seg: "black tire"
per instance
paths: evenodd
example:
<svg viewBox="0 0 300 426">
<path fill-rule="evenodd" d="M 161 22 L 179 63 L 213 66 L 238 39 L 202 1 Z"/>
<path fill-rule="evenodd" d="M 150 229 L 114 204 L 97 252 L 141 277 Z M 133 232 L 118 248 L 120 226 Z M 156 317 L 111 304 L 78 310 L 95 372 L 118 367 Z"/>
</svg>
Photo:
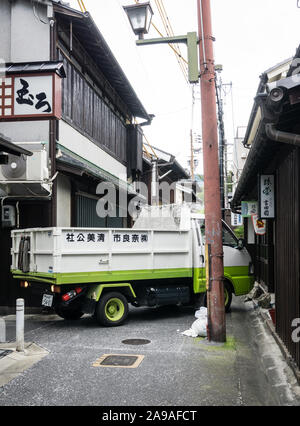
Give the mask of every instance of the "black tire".
<svg viewBox="0 0 300 426">
<path fill-rule="evenodd" d="M 225 281 L 224 284 L 224 290 L 225 302 L 224 300 L 225 306 L 225 312 L 228 313 L 230 312 L 232 299 L 232 290 L 231 286 L 228 281 Z M 207 294 L 205 294 L 204 301 L 204 306 L 207 307 Z"/>
<path fill-rule="evenodd" d="M 224 283 L 224 287 L 225 305 L 225 311 L 226 313 L 230 312 L 231 305 L 232 299 L 232 290 L 231 285 L 227 282 L 229 281 L 225 281 Z"/>
<path fill-rule="evenodd" d="M 111 292 L 105 294 L 101 296 L 96 308 L 96 318 L 99 324 L 110 327 L 122 325 L 127 318 L 129 309 L 128 304 L 126 297 L 122 294 L 118 292 Z"/>
<path fill-rule="evenodd" d="M 62 318 L 68 320 L 77 320 L 81 318 L 84 314 L 80 309 L 80 307 L 72 308 L 68 308 L 60 306 L 59 306 L 55 308 L 55 310 L 56 314 Z"/>
</svg>

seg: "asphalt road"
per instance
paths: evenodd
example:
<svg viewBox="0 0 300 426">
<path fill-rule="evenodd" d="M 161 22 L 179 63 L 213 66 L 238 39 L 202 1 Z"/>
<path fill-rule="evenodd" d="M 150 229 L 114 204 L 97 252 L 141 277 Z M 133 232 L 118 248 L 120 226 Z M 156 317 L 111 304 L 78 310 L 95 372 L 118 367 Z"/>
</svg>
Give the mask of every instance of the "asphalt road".
<svg viewBox="0 0 300 426">
<path fill-rule="evenodd" d="M 238 298 L 234 298 L 232 312 L 226 315 L 228 340 L 226 345 L 210 345 L 205 339 L 188 337 L 180 334 L 189 328 L 194 320 L 194 309 L 182 307 L 152 309 L 148 308 L 131 308 L 128 322 L 121 327 L 109 328 L 100 327 L 93 318 L 86 316 L 77 321 L 65 321 L 54 315 L 26 315 L 25 341 L 34 342 L 50 352 L 47 356 L 0 389 L 0 406 L 99 406 L 103 407 L 124 406 L 204 406 L 277 405 L 274 396 L 264 373 L 261 369 L 254 343 L 255 336 L 251 324 L 251 308 Z M 93 365 L 103 354 L 132 355 L 140 355 L 144 357 L 137 368 L 103 367 Z M 5 318 L 8 326 L 7 334 L 9 339 L 14 339 L 14 316 L 9 316 Z M 122 343 L 126 339 L 148 339 L 150 343 L 143 345 L 133 346 Z"/>
</svg>

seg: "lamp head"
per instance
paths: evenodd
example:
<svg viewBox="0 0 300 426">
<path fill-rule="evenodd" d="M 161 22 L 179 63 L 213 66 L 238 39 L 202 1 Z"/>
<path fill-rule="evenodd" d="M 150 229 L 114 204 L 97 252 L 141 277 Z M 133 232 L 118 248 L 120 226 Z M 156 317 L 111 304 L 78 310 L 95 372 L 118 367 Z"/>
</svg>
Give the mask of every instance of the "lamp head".
<svg viewBox="0 0 300 426">
<path fill-rule="evenodd" d="M 140 3 L 132 5 L 126 6 L 122 6 L 127 14 L 129 20 L 134 33 L 139 36 L 140 40 L 144 38 L 144 34 L 148 34 L 153 14 L 153 11 L 149 1 L 145 3 Z"/>
</svg>

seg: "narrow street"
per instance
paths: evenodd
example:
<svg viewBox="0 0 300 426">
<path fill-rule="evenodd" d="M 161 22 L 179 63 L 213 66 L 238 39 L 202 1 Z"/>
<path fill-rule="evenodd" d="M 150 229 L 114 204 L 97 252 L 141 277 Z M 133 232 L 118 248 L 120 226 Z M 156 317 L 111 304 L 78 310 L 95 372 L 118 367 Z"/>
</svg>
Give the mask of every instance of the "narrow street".
<svg viewBox="0 0 300 426">
<path fill-rule="evenodd" d="M 188 308 L 131 309 L 129 319 L 124 326 L 113 328 L 100 328 L 93 319 L 87 316 L 77 322 L 65 321 L 56 316 L 27 316 L 25 338 L 26 342 L 34 342 L 49 351 L 48 355 L 9 383 L 0 389 L 0 406 L 20 405 L 25 406 L 185 406 L 232 406 L 279 405 L 274 392 L 263 371 L 255 349 L 252 318 L 253 308 L 236 297 L 232 306 L 232 312 L 226 316 L 227 322 L 227 342 L 225 346 L 209 345 L 204 338 L 192 338 L 180 334 L 190 327 L 195 318 L 194 309 Z M 106 368 L 92 365 L 104 354 L 132 354 L 145 356 L 138 368 Z M 143 345 L 134 346 L 121 343 L 126 339 L 148 339 L 150 343 Z M 8 337 L 13 338 L 14 316 L 6 317 L 8 325 Z"/>
</svg>

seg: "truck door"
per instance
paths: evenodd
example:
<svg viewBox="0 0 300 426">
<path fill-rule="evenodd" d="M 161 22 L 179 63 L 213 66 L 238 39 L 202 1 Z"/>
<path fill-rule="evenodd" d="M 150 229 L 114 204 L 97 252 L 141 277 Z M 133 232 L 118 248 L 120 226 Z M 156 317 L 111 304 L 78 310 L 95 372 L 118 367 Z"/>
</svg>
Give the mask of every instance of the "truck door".
<svg viewBox="0 0 300 426">
<path fill-rule="evenodd" d="M 203 239 L 201 233 L 201 221 L 198 219 L 193 219 L 193 233 L 194 237 L 193 248 L 193 281 L 194 293 L 201 293 L 206 291 L 205 268 L 205 248 L 203 243 Z"/>
</svg>

